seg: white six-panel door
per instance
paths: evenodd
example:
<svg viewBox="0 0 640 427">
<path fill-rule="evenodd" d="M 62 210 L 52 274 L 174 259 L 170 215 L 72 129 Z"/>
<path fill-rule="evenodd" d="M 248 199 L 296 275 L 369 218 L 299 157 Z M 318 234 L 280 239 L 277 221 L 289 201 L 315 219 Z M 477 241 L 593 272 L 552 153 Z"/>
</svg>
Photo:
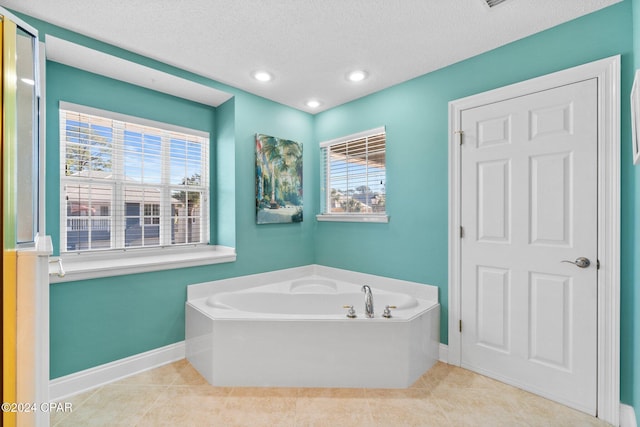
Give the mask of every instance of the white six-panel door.
<svg viewBox="0 0 640 427">
<path fill-rule="evenodd" d="M 596 413 L 597 379 L 597 166 L 598 140 L 597 117 L 597 80 L 592 79 L 466 110 L 461 115 L 463 142 L 461 149 L 461 222 L 465 234 L 461 242 L 461 365 L 592 414 Z M 581 267 L 571 263 L 582 257 L 590 260 L 590 265 Z"/>
</svg>

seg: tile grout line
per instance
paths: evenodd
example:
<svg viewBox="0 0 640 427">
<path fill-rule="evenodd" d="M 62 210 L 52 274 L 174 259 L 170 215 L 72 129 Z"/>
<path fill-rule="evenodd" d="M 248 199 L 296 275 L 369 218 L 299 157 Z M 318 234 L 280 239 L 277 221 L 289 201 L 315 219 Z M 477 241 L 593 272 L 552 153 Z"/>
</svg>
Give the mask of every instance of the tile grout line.
<svg viewBox="0 0 640 427">
<path fill-rule="evenodd" d="M 87 396 L 79 402 L 72 406 L 72 412 L 64 414 L 56 423 L 51 425 L 51 427 L 55 427 L 61 425 L 68 417 L 72 416 L 73 412 L 77 412 L 88 400 L 100 390 L 105 386 L 103 385 L 95 388 L 91 390 L 86 391 L 79 394 L 87 394 Z M 79 395 L 75 395 L 73 396 L 69 396 L 64 399 L 70 399 L 75 397 Z M 65 402 L 65 400 L 60 400 L 57 402 Z M 50 421 L 51 419 L 51 413 L 50 415 Z"/>
<path fill-rule="evenodd" d="M 372 425 L 376 425 L 378 424 L 375 420 L 373 416 L 373 413 L 371 399 L 369 395 L 366 390 L 367 389 L 363 389 L 363 394 L 367 405 L 369 418 Z"/>
<path fill-rule="evenodd" d="M 164 394 L 166 394 L 169 390 L 170 385 L 163 385 L 164 389 L 162 393 L 159 393 L 155 400 L 151 403 L 150 403 L 146 409 L 138 418 L 138 419 L 134 425 L 135 426 L 139 425 L 143 420 L 144 418 L 156 404 Z M 153 386 L 156 387 L 158 386 Z"/>
<path fill-rule="evenodd" d="M 185 369 L 186 368 L 178 369 L 177 374 L 169 384 L 158 384 L 164 387 L 163 392 L 158 394 L 158 395 L 154 401 L 148 405 L 147 409 L 141 415 L 135 424 L 137 425 L 143 422 L 144 418 L 153 408 L 157 404 L 161 397 L 169 392 L 171 387 L 177 382 L 180 377 L 181 371 Z M 149 385 L 154 385 L 153 383 Z"/>
</svg>

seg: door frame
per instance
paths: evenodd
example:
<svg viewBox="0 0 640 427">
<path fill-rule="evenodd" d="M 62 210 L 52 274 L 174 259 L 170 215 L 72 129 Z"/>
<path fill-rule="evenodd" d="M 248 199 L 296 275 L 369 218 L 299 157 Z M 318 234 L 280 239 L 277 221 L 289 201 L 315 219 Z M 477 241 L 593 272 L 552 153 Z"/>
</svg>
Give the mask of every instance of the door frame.
<svg viewBox="0 0 640 427">
<path fill-rule="evenodd" d="M 597 276 L 598 284 L 597 317 L 597 416 L 614 425 L 619 425 L 619 371 L 620 268 L 620 59 L 620 54 L 611 57 L 449 102 L 449 217 L 448 350 L 448 363 L 461 366 L 461 335 L 458 322 L 461 318 L 461 214 L 461 144 L 463 136 L 459 132 L 462 111 L 488 104 L 593 78 L 597 79 L 598 107 L 598 258 L 600 265 Z"/>
</svg>

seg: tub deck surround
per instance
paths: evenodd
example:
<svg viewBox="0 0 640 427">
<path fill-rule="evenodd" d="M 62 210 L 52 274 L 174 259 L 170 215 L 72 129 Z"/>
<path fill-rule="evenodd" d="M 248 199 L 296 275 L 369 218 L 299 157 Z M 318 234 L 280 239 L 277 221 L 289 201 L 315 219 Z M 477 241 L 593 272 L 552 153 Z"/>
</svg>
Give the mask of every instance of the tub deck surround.
<svg viewBox="0 0 640 427">
<path fill-rule="evenodd" d="M 315 265 L 302 267 L 193 285 L 189 286 L 186 307 L 186 352 L 188 360 L 212 385 L 223 386 L 339 387 L 352 388 L 407 388 L 437 361 L 439 346 L 439 305 L 437 301 L 437 287 Z M 364 317 L 364 294 L 360 290 L 363 284 L 369 285 L 373 292 L 375 318 Z M 347 318 L 344 305 L 354 305 L 358 318 Z M 397 306 L 392 311 L 392 318 L 381 317 L 386 305 Z"/>
<path fill-rule="evenodd" d="M 296 280 L 311 276 L 320 276 L 324 279 L 362 285 L 367 284 L 374 290 L 379 289 L 402 293 L 407 293 L 417 298 L 437 302 L 438 298 L 438 288 L 434 286 L 369 274 L 313 264 L 304 266 L 236 277 L 191 285 L 187 287 L 187 302 L 210 296 L 215 293 L 237 291 L 264 285 Z M 364 302 L 364 294 L 361 301 Z"/>
</svg>

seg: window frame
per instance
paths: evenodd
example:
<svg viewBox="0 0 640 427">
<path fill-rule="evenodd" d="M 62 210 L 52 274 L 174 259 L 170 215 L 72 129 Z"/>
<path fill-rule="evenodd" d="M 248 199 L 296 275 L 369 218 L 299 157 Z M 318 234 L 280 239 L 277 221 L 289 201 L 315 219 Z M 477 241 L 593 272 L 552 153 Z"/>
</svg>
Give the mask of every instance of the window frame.
<svg viewBox="0 0 640 427">
<path fill-rule="evenodd" d="M 165 244 L 156 246 L 114 247 L 115 237 L 111 237 L 110 248 L 90 250 L 67 250 L 66 222 L 67 217 L 64 184 L 69 181 L 65 173 L 66 156 L 64 151 L 67 143 L 61 138 L 65 129 L 59 128 L 60 175 L 58 180 L 60 185 L 58 197 L 60 204 L 59 229 L 59 258 L 61 264 L 50 264 L 51 283 L 136 273 L 236 261 L 235 249 L 211 244 L 210 239 L 211 211 L 211 190 L 210 170 L 212 159 L 212 141 L 210 133 L 152 120 L 72 103 L 60 101 L 57 111 L 66 110 L 103 117 L 108 119 L 157 128 L 167 132 L 179 132 L 204 137 L 208 142 L 202 161 L 203 186 L 194 186 L 193 191 L 200 191 L 202 195 L 200 206 L 202 213 L 201 229 L 203 228 L 201 241 L 196 243 Z M 148 217 L 152 222 L 156 217 L 154 208 L 150 208 L 153 215 L 149 216 L 145 215 L 145 205 L 148 201 L 141 201 L 139 222 L 144 223 Z M 162 182 L 155 187 L 172 194 L 178 187 L 168 182 Z M 115 201 L 113 194 L 110 207 L 111 215 L 117 215 L 113 211 L 116 203 L 125 202 L 124 189 L 121 197 Z M 122 181 L 104 182 L 105 186 L 125 186 Z M 173 213 L 171 207 L 165 207 L 169 219 L 173 222 Z M 125 221 L 126 212 L 123 208 L 120 221 Z M 115 220 L 112 224 L 112 231 L 118 225 Z M 138 183 L 131 183 L 131 187 L 139 187 Z M 192 217 L 185 217 L 185 222 Z M 63 121 L 59 116 L 59 124 Z M 161 204 L 160 210 L 162 214 L 163 209 Z M 163 163 L 169 162 L 166 158 Z"/>
<path fill-rule="evenodd" d="M 116 122 L 112 127 L 114 133 L 110 154 L 113 159 L 112 172 L 115 178 L 108 180 L 66 176 L 66 152 L 65 131 L 62 127 L 64 118 L 60 115 L 60 196 L 61 200 L 60 217 L 60 253 L 79 252 L 84 253 L 111 250 L 163 247 L 172 247 L 184 244 L 209 244 L 210 204 L 209 168 L 210 156 L 210 134 L 205 132 L 133 116 L 60 101 L 59 112 L 63 110 L 75 113 L 91 115 Z M 207 144 L 201 155 L 201 184 L 193 186 L 191 190 L 202 194 L 200 215 L 201 219 L 200 235 L 197 243 L 173 243 L 167 229 L 168 225 L 173 219 L 173 213 L 170 206 L 163 206 L 162 201 L 169 199 L 174 191 L 184 191 L 184 187 L 172 184 L 170 180 L 168 165 L 170 161 L 169 147 L 173 132 L 205 139 Z M 109 248 L 96 248 L 78 250 L 68 249 L 66 226 L 68 217 L 66 204 L 63 197 L 64 187 L 72 183 L 74 185 L 97 185 L 111 188 L 110 216 L 112 220 Z M 162 144 L 160 153 L 161 171 L 160 181 L 156 183 L 128 182 L 124 174 L 124 157 L 125 149 L 122 145 L 125 139 L 126 129 L 121 128 L 123 124 L 158 129 Z M 123 226 L 129 216 L 126 209 L 127 203 L 127 192 L 136 192 L 159 191 L 161 211 L 160 217 L 164 218 L 160 225 L 159 244 L 147 246 L 143 244 L 129 247 L 126 243 L 126 232 Z M 139 204 L 138 218 L 142 226 L 145 217 L 144 205 L 148 203 L 143 197 Z M 191 218 L 185 217 L 185 223 Z M 114 135 L 121 133 L 118 138 Z M 125 207 L 120 211 L 119 206 Z"/>
<path fill-rule="evenodd" d="M 330 185 L 330 158 L 325 154 L 325 150 L 329 150 L 333 146 L 351 142 L 381 134 L 385 134 L 385 157 L 387 150 L 386 141 L 387 143 L 386 126 L 380 127 L 356 133 L 326 141 L 320 142 L 321 176 L 321 186 L 320 190 L 321 198 L 321 208 L 322 212 L 316 216 L 317 221 L 338 222 L 354 222 L 385 223 L 389 223 L 389 216 L 385 205 L 385 211 L 380 213 L 364 212 L 330 212 L 327 207 L 330 203 L 330 191 L 327 189 Z M 387 172 L 385 158 L 385 187 L 386 187 Z M 386 189 L 385 191 L 385 200 L 386 198 Z M 369 175 L 367 170 L 367 176 Z"/>
</svg>

